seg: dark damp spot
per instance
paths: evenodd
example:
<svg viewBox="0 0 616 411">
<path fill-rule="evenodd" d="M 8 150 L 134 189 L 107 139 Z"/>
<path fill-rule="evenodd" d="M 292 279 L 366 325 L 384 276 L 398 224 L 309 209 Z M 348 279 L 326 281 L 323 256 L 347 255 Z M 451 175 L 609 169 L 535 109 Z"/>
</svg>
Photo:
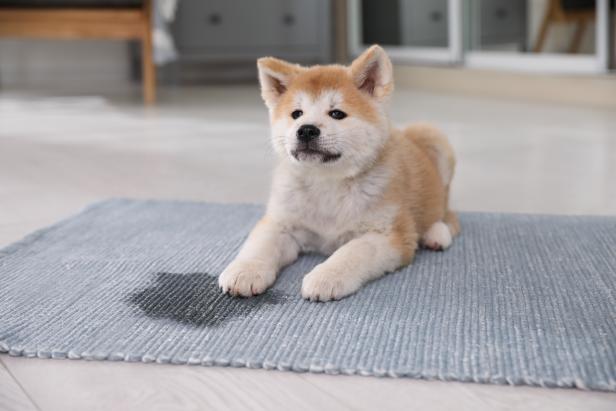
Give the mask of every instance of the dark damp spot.
<svg viewBox="0 0 616 411">
<path fill-rule="evenodd" d="M 146 288 L 130 295 L 129 302 L 140 308 L 148 317 L 160 319 L 169 319 L 193 326 L 202 326 L 215 327 L 235 317 L 245 317 L 253 311 L 258 310 L 265 306 L 284 302 L 286 296 L 278 291 L 270 290 L 261 295 L 249 298 L 237 298 L 222 293 L 217 282 L 217 278 L 206 273 L 194 273 L 182 274 L 161 272 L 156 274 L 155 281 Z"/>
</svg>

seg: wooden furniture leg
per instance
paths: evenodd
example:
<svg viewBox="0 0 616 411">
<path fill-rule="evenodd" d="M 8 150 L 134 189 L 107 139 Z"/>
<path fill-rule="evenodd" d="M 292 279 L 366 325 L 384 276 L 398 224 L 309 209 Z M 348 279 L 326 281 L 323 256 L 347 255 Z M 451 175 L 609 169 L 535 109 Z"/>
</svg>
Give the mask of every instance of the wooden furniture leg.
<svg viewBox="0 0 616 411">
<path fill-rule="evenodd" d="M 568 53 L 579 53 L 583 37 L 590 22 L 594 21 L 595 17 L 595 10 L 586 8 L 578 10 L 564 10 L 560 0 L 550 0 L 544 17 L 541 26 L 537 41 L 533 49 L 534 52 L 541 52 L 544 48 L 548 30 L 553 23 L 576 23 L 576 29 L 568 49 Z"/>
<path fill-rule="evenodd" d="M 587 27 L 587 22 L 585 19 L 581 19 L 577 22 L 575 31 L 568 50 L 569 53 L 577 54 L 579 52 L 582 40 Z"/>
<path fill-rule="evenodd" d="M 555 6 L 555 1 L 551 0 L 547 7 L 545 14 L 542 21 L 539 33 L 533 52 L 538 53 L 542 51 L 545 43 L 550 26 L 554 18 Z"/>
<path fill-rule="evenodd" d="M 538 38 L 534 48 L 533 47 L 533 52 L 537 53 L 541 52 L 544 46 L 547 36 L 547 35 L 551 22 L 550 16 L 546 13 L 543 19 L 540 30 Z"/>
<path fill-rule="evenodd" d="M 144 22 L 143 23 L 143 35 L 141 40 L 142 46 L 142 71 L 143 93 L 144 102 L 149 105 L 156 103 L 156 68 L 154 63 L 153 54 L 152 29 L 152 0 L 144 0 L 143 13 Z"/>
</svg>

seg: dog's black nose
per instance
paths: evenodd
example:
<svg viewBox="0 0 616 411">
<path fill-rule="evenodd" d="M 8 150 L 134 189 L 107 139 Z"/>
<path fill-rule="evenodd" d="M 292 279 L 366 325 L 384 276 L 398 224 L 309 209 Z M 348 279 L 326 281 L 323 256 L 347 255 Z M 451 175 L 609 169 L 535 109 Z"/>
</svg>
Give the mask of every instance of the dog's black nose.
<svg viewBox="0 0 616 411">
<path fill-rule="evenodd" d="M 308 142 L 312 140 L 317 138 L 320 134 L 320 129 L 313 125 L 302 125 L 297 131 L 297 137 L 300 141 L 304 142 Z"/>
</svg>

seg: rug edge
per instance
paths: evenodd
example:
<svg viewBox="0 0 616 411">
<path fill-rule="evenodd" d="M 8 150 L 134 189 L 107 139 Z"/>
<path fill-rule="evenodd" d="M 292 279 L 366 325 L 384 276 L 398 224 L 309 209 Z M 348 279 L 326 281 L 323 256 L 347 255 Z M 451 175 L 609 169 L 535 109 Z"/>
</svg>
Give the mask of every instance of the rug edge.
<svg viewBox="0 0 616 411">
<path fill-rule="evenodd" d="M 429 381 L 472 383 L 506 386 L 525 386 L 543 388 L 566 389 L 577 389 L 590 392 L 616 393 L 616 380 L 610 380 L 604 385 L 588 385 L 579 379 L 571 378 L 562 378 L 558 380 L 527 378 L 512 379 L 500 377 L 488 376 L 469 378 L 424 373 L 400 372 L 385 370 L 320 366 L 276 363 L 272 362 L 252 362 L 244 360 L 215 360 L 205 358 L 197 361 L 185 358 L 150 355 L 146 354 L 136 355 L 119 352 L 97 353 L 62 351 L 58 350 L 50 351 L 31 351 L 25 352 L 24 348 L 12 347 L 0 340 L 0 355 L 8 355 L 12 357 L 66 360 L 99 361 L 134 363 L 184 365 L 197 366 L 273 370 L 285 372 L 356 376 L 381 378 L 410 379 Z"/>
</svg>

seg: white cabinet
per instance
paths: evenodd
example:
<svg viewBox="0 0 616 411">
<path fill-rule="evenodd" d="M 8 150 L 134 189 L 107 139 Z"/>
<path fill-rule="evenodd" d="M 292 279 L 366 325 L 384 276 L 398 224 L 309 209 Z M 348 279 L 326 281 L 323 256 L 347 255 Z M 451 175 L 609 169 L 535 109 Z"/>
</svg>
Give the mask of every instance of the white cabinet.
<svg viewBox="0 0 616 411">
<path fill-rule="evenodd" d="M 174 36 L 181 58 L 204 60 L 251 60 L 264 55 L 270 55 L 302 61 L 325 62 L 329 60 L 331 37 L 330 4 L 327 0 L 183 0 L 179 4 L 177 17 L 173 27 Z"/>
</svg>

